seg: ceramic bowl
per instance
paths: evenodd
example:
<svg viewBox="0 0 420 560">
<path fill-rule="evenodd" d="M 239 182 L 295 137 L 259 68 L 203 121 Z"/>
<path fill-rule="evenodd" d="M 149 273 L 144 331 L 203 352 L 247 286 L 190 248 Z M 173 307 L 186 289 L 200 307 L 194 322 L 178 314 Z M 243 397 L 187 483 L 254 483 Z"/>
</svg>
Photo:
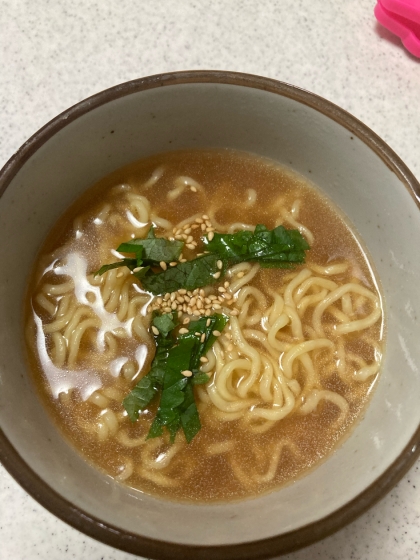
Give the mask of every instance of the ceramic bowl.
<svg viewBox="0 0 420 560">
<path fill-rule="evenodd" d="M 254 559 L 271 557 L 304 546 L 339 529 L 381 498 L 405 473 L 419 454 L 420 434 L 420 347 L 418 343 L 420 310 L 420 264 L 413 240 L 420 239 L 419 183 L 392 150 L 366 126 L 330 102 L 292 86 L 264 78 L 225 72 L 184 72 L 139 79 L 104 91 L 65 111 L 28 140 L 6 165 L 0 175 L 0 318 L 0 460 L 26 491 L 54 514 L 82 532 L 115 547 L 143 556 L 166 559 Z M 366 413 L 343 445 L 316 469 L 292 485 L 256 499 L 220 505 L 184 505 L 153 498 L 116 483 L 87 464 L 61 436 L 36 395 L 27 371 L 22 342 L 22 304 L 27 276 L 36 253 L 52 225 L 75 198 L 104 175 L 135 160 L 161 151 L 189 148 L 227 147 L 262 155 L 290 167 L 319 186 L 350 218 L 367 246 L 382 283 L 388 325 L 387 344 L 382 373 Z"/>
</svg>

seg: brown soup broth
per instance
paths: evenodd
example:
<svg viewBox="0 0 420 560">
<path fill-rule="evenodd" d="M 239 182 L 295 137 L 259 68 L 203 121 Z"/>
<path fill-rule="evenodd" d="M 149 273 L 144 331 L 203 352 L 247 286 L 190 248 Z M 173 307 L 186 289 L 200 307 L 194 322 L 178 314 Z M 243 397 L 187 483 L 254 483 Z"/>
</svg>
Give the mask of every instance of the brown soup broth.
<svg viewBox="0 0 420 560">
<path fill-rule="evenodd" d="M 138 472 L 145 460 L 143 445 L 139 444 L 146 436 L 157 406 L 154 401 L 133 425 L 124 413 L 122 400 L 149 367 L 154 354 L 152 338 L 115 336 L 116 353 L 112 354 L 105 338 L 98 351 L 98 322 L 90 310 L 79 321 L 91 321 L 81 337 L 76 363 L 56 365 L 58 352 L 54 348 L 61 335 L 43 334 L 39 323 L 46 325 L 54 321 L 39 296 L 45 284 L 59 286 L 76 274 L 82 277 L 85 284 L 87 275 L 117 258 L 110 251 L 138 232 L 127 217 L 126 192 L 132 192 L 148 198 L 152 214 L 176 224 L 194 214 L 209 214 L 210 207 L 218 224 L 264 224 L 271 230 L 279 220 L 279 205 L 290 210 L 297 199 L 301 202 L 297 220 L 312 232 L 314 239 L 306 261 L 324 267 L 335 262 L 349 262 L 348 270 L 331 278 L 337 283 L 355 282 L 378 294 L 378 283 L 361 243 L 339 210 L 314 187 L 297 175 L 273 162 L 242 153 L 226 150 L 173 152 L 154 156 L 132 164 L 109 175 L 83 194 L 59 220 L 44 243 L 30 280 L 26 308 L 26 330 L 30 369 L 47 408 L 63 433 L 89 461 L 117 480 L 130 463 L 133 473 L 123 481 L 130 486 L 164 498 L 193 501 L 216 501 L 256 496 L 295 480 L 330 454 L 343 439 L 366 406 L 377 375 L 370 376 L 364 381 L 344 380 L 335 367 L 325 365 L 325 352 L 314 353 L 313 362 L 319 372 L 321 389 L 337 393 L 348 402 L 348 412 L 338 426 L 339 409 L 332 401 L 322 399 L 312 412 L 303 416 L 296 410 L 261 434 L 247 430 L 241 420 L 222 421 L 212 411 L 213 405 L 199 404 L 202 429 L 190 444 L 185 444 L 168 466 L 153 472 L 158 474 L 148 478 Z M 360 337 L 357 333 L 347 335 L 345 350 L 370 364 L 383 343 L 383 321 L 382 317 Z M 261 269 L 250 283 L 264 293 L 270 306 L 273 290 L 282 294 L 290 276 L 306 266 L 300 264 L 296 270 Z M 189 188 L 168 204 L 167 195 L 181 175 L 193 178 L 204 189 L 194 192 Z M 166 437 L 150 451 L 150 456 L 164 455 L 170 447 Z M 295 360 L 293 374 L 302 387 L 306 384 L 302 364 Z M 150 189 L 143 186 L 160 166 L 164 171 L 162 176 Z M 133 279 L 126 295 L 129 301 L 142 291 Z M 208 452 L 225 442 L 236 442 L 233 448 L 212 454 Z M 309 306 L 301 318 L 303 325 L 310 324 L 313 308 Z M 85 307 L 94 306 L 95 295 L 85 290 Z M 276 452 L 280 457 L 273 477 L 267 476 Z M 288 341 L 294 340 L 291 328 L 285 327 L 280 338 Z M 123 321 L 113 323 L 107 311 L 108 326 L 121 331 Z M 69 265 L 67 256 L 76 252 L 81 258 Z M 326 312 L 324 320 L 333 325 L 338 318 Z M 47 295 L 48 300 L 59 307 L 62 295 L 58 293 L 55 300 Z M 138 369 L 136 378 L 130 380 L 130 366 Z M 252 344 L 262 354 L 267 351 L 255 340 Z M 188 260 L 197 253 L 186 249 L 183 253 Z M 278 452 L 278 441 L 292 442 Z M 247 197 L 252 198 L 252 190 L 256 192 L 256 202 L 247 204 Z M 239 480 L 244 472 L 255 482 Z M 98 402 L 92 402 L 92 394 L 99 394 Z M 110 418 L 106 419 L 106 410 L 112 411 Z M 257 307 L 253 301 L 250 313 Z"/>
</svg>

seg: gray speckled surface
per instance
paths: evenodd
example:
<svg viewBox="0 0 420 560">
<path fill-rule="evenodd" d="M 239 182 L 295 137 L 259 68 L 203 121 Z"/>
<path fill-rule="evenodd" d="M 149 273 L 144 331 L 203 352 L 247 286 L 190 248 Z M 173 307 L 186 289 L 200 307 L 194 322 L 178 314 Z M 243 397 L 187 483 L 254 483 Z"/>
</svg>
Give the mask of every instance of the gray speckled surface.
<svg viewBox="0 0 420 560">
<path fill-rule="evenodd" d="M 180 0 L 144 0 L 140 2 L 100 0 L 49 1 L 0 0 L 0 108 L 0 167 L 30 135 L 58 113 L 87 96 L 124 81 L 160 72 L 188 69 L 224 69 L 259 74 L 292 83 L 321 95 L 348 110 L 378 133 L 402 158 L 416 175 L 420 177 L 420 61 L 407 53 L 396 38 L 377 24 L 373 16 L 374 1 L 298 0 L 266 1 Z M 392 492 L 366 514 L 336 534 L 315 545 L 284 557 L 289 560 L 362 560 L 414 559 L 420 556 L 420 470 L 418 462 Z M 53 559 L 127 560 L 134 557 L 92 540 L 57 520 L 28 496 L 0 466 L 0 560 Z"/>
</svg>

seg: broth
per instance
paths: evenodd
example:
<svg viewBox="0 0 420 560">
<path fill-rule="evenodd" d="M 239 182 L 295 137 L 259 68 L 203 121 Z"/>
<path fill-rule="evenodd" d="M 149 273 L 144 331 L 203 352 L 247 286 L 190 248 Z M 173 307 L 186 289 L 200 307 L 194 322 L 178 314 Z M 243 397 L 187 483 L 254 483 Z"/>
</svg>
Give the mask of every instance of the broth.
<svg viewBox="0 0 420 560">
<path fill-rule="evenodd" d="M 26 311 L 26 336 L 31 371 L 45 403 L 61 430 L 87 459 L 109 475 L 137 489 L 166 498 L 201 502 L 245 498 L 265 493 L 297 479 L 333 451 L 363 411 L 377 377 L 381 358 L 384 326 L 377 280 L 362 245 L 340 211 L 312 185 L 271 161 L 228 150 L 174 152 L 146 158 L 113 173 L 88 190 L 55 225 L 42 248 L 30 282 Z M 91 275 L 102 265 L 116 260 L 115 247 L 133 237 L 144 237 L 153 221 L 158 236 L 173 237 L 186 219 L 197 227 L 190 232 L 195 240 L 202 231 L 201 222 L 209 221 L 216 231 L 266 224 L 270 230 L 280 223 L 300 230 L 311 242 L 305 263 L 293 270 L 241 267 L 230 278 L 231 286 L 243 276 L 254 274 L 248 285 L 238 288 L 229 305 L 221 303 L 221 311 L 236 311 L 203 366 L 213 378 L 210 383 L 195 389 L 202 428 L 188 445 L 180 432 L 172 447 L 167 436 L 145 440 L 158 404 L 154 401 L 141 413 L 137 423 L 131 423 L 122 405 L 123 398 L 149 369 L 155 351 L 150 329 L 150 298 L 127 269 L 117 269 L 98 278 Z M 246 395 L 250 406 L 231 412 L 215 406 L 212 392 L 228 391 L 229 403 L 237 401 L 255 360 L 261 359 L 261 373 Z M 222 364 L 232 360 L 249 360 L 250 366 L 237 367 L 222 388 Z M 329 341 L 296 357 L 292 353 L 292 346 L 316 340 Z M 354 287 L 321 310 L 321 302 L 347 283 Z M 289 321 L 275 332 L 271 354 L 266 341 L 279 316 L 289 316 Z M 271 421 L 260 410 L 280 411 L 289 401 L 294 403 L 282 419 Z M 251 349 L 242 353 L 233 343 L 235 324 Z M 185 259 L 192 259 L 201 247 L 182 250 Z M 367 327 L 353 330 L 357 321 L 365 320 Z M 322 324 L 313 317 L 318 313 Z"/>
</svg>

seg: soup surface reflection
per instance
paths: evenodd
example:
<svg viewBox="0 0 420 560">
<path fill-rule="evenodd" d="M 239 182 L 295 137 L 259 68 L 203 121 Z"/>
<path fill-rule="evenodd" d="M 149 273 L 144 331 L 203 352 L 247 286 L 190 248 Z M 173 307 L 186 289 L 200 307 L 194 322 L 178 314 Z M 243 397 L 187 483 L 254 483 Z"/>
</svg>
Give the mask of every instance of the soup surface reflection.
<svg viewBox="0 0 420 560">
<path fill-rule="evenodd" d="M 56 224 L 42 248 L 29 284 L 26 312 L 26 336 L 31 369 L 43 399 L 62 431 L 88 460 L 119 481 L 146 492 L 170 499 L 197 501 L 236 499 L 260 495 L 298 478 L 331 453 L 364 409 L 380 368 L 384 325 L 378 284 L 361 243 L 339 210 L 320 192 L 297 175 L 270 161 L 228 150 L 222 151 L 179 151 L 147 158 L 115 172 L 84 193 Z M 121 255 L 115 251 L 121 242 L 146 236 L 153 223 L 157 237 L 184 241 L 181 261 L 192 259 L 205 250 L 200 237 L 253 229 L 258 224 L 299 230 L 310 246 L 305 262 L 292 269 L 263 268 L 251 261 L 234 265 L 211 286 L 156 297 L 143 290 L 140 282 L 128 268 L 115 268 L 100 276 L 94 274 L 103 264 L 115 262 Z M 201 370 L 209 375 L 210 382 L 193 387 L 202 428 L 189 444 L 180 429 L 172 445 L 166 430 L 163 436 L 146 440 L 159 400 L 155 398 L 140 414 L 137 422 L 131 422 L 121 402 L 150 368 L 156 349 L 151 324 L 152 308 L 178 315 L 181 326 L 202 316 L 224 313 L 230 320 L 201 363 Z"/>
</svg>

